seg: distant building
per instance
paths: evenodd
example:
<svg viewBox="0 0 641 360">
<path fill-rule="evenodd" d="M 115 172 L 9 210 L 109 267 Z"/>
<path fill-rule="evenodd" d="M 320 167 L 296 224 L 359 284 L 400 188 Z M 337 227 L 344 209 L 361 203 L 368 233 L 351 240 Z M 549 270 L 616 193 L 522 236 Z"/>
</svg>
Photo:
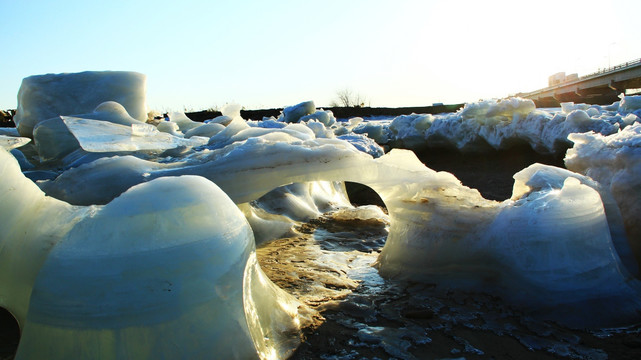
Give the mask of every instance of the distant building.
<svg viewBox="0 0 641 360">
<path fill-rule="evenodd" d="M 565 80 L 565 72 L 561 72 L 551 75 L 548 79 L 548 86 L 552 86 L 560 84 L 564 82 Z"/>
<path fill-rule="evenodd" d="M 568 82 L 579 80 L 579 77 L 577 73 L 570 74 L 566 75 L 565 72 L 561 72 L 551 75 L 548 79 L 548 86 L 552 86 L 557 85 Z"/>
<path fill-rule="evenodd" d="M 579 80 L 579 77 L 577 73 L 572 73 L 574 74 L 570 74 L 565 77 L 565 82 L 568 82 L 575 81 Z"/>
</svg>

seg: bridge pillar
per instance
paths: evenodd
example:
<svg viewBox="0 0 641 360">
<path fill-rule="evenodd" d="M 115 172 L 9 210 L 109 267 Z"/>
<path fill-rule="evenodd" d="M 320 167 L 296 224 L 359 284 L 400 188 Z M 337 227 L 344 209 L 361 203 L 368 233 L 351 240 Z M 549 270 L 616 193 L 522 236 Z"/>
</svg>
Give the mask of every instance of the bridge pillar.
<svg viewBox="0 0 641 360">
<path fill-rule="evenodd" d="M 608 86 L 611 89 L 618 92 L 623 91 L 625 89 L 621 90 L 619 84 L 617 84 L 614 80 L 610 80 L 610 82 Z"/>
<path fill-rule="evenodd" d="M 579 86 L 577 85 L 574 90 L 574 94 L 580 98 L 586 97 L 585 96 L 586 94 L 584 90 L 579 88 Z"/>
</svg>

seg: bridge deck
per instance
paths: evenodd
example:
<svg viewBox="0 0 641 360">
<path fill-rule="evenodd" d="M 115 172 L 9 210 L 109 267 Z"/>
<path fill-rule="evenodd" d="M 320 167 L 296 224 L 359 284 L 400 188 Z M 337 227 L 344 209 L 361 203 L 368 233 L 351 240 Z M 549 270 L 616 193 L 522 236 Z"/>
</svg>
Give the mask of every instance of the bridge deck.
<svg viewBox="0 0 641 360">
<path fill-rule="evenodd" d="M 628 89 L 641 88 L 641 58 L 636 60 L 621 64 L 581 77 L 577 80 L 570 81 L 540 89 L 535 91 L 524 93 L 518 93 L 517 96 L 534 100 L 537 106 L 558 106 L 559 103 L 568 101 L 581 102 L 586 102 L 598 104 L 608 104 L 618 100 L 618 95 Z"/>
</svg>

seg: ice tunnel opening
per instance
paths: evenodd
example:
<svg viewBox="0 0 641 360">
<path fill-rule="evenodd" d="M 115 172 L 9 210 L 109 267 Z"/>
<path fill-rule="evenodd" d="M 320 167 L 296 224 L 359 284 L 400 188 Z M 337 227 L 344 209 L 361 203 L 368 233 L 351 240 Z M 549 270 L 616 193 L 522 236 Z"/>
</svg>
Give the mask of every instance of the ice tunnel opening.
<svg viewBox="0 0 641 360">
<path fill-rule="evenodd" d="M 366 185 L 359 183 L 346 181 L 345 184 L 346 190 L 350 201 L 354 206 L 373 205 L 378 206 L 387 211 L 387 207 L 378 193 L 370 187 Z"/>
<path fill-rule="evenodd" d="M 0 359 L 13 359 L 16 353 L 20 338 L 20 329 L 17 321 L 13 315 L 7 310 L 1 307 L 0 308 Z"/>
<path fill-rule="evenodd" d="M 262 270 L 271 281 L 306 305 L 320 313 L 342 301 L 366 281 L 381 281 L 378 270 L 372 266 L 383 248 L 389 232 L 389 219 L 385 205 L 378 194 L 368 186 L 358 183 L 334 182 L 314 182 L 315 183 L 331 183 L 331 186 L 294 184 L 275 189 L 257 201 L 254 205 L 261 204 L 285 189 L 290 190 L 304 188 L 310 190 L 309 196 L 298 194 L 303 199 L 313 198 L 318 209 L 328 209 L 325 205 L 330 204 L 334 208 L 328 211 L 320 211 L 317 217 L 297 222 L 294 232 L 263 243 L 257 242 L 257 260 Z M 313 323 L 310 329 L 314 329 L 323 322 Z M 287 213 L 291 213 L 291 209 L 280 209 Z M 328 190 L 313 193 L 313 190 Z"/>
</svg>

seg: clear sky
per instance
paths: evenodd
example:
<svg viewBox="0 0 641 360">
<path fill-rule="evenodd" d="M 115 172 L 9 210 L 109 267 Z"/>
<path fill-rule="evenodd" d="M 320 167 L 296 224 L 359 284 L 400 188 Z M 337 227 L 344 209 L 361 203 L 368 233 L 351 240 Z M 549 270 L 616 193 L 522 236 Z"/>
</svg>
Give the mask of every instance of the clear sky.
<svg viewBox="0 0 641 360">
<path fill-rule="evenodd" d="M 638 30 L 641 1 L 542 0 L 532 1 L 456 1 L 398 0 L 248 1 L 162 0 L 63 1 L 0 0 L 0 42 L 2 49 L 0 60 L 0 109 L 16 108 L 16 97 L 22 78 L 30 75 L 95 70 L 126 70 L 147 74 L 147 103 L 149 108 L 161 111 L 178 110 L 199 110 L 235 102 L 250 109 L 286 106 L 313 99 L 318 107 L 329 105 L 338 90 L 348 89 L 365 97 L 371 106 L 421 106 L 436 102 L 453 103 L 505 96 L 546 86 L 548 76 L 558 72 L 586 74 L 601 68 L 641 57 L 641 37 Z"/>
</svg>

